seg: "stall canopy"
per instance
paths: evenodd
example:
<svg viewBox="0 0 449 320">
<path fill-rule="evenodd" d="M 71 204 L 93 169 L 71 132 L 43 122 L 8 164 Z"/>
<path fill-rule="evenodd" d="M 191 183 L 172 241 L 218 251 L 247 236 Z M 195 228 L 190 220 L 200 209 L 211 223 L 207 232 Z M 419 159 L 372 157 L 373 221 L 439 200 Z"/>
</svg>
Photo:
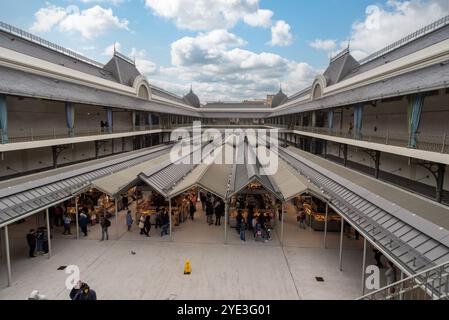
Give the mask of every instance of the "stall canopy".
<svg viewBox="0 0 449 320">
<path fill-rule="evenodd" d="M 92 187 L 107 194 L 112 197 L 117 197 L 121 193 L 126 191 L 135 184 L 136 184 L 139 179 L 139 174 L 145 170 L 149 170 L 168 160 L 170 156 L 168 152 L 156 158 L 118 172 L 105 177 L 99 179 L 92 182 L 91 187 Z"/>
<path fill-rule="evenodd" d="M 210 192 L 223 199 L 225 199 L 227 194 L 229 179 L 231 173 L 232 165 L 230 164 L 220 164 L 216 163 L 216 159 L 221 159 L 223 163 L 223 151 L 224 145 L 214 150 L 215 152 L 213 158 L 214 161 L 207 163 L 203 163 L 199 165 L 186 177 L 180 181 L 178 185 L 176 185 L 170 193 L 170 197 L 174 197 L 191 188 L 198 186 Z"/>
</svg>

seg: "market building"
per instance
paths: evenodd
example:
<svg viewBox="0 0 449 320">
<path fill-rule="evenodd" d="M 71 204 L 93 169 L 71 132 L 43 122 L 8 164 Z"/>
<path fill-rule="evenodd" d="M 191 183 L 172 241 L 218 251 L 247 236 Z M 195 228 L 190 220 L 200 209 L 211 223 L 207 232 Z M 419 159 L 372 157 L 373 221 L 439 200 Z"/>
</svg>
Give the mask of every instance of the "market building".
<svg viewBox="0 0 449 320">
<path fill-rule="evenodd" d="M 305 89 L 288 97 L 281 88 L 277 94 L 268 96 L 267 101 L 221 102 L 202 103 L 193 89 L 182 97 L 155 86 L 138 72 L 134 61 L 118 52 L 104 65 L 9 25 L 0 22 L 0 218 L 2 254 L 8 286 L 14 286 L 14 261 L 19 253 L 12 253 L 10 233 L 24 227 L 42 230 L 48 258 L 58 254 L 51 246 L 60 239 L 59 209 L 64 208 L 74 231 L 74 241 L 83 237 L 79 219 L 81 211 L 89 218 L 90 238 L 101 238 L 99 223 L 105 216 L 111 220 L 110 238 L 119 241 L 126 234 L 125 213 L 130 207 L 136 230 L 141 217 L 162 230 L 160 242 L 189 241 L 189 237 L 199 237 L 187 222 L 193 209 L 200 218 L 207 213 L 211 201 L 211 212 L 223 212 L 215 218 L 214 241 L 238 246 L 243 238 L 238 232 L 240 218 L 247 222 L 246 240 L 260 240 L 263 245 L 289 246 L 296 241 L 297 223 L 301 220 L 304 228 L 312 230 L 325 250 L 331 233 L 337 235 L 338 257 L 335 270 L 344 270 L 345 235 L 350 235 L 359 246 L 361 255 L 359 295 L 367 299 L 448 298 L 449 246 L 449 141 L 447 126 L 449 115 L 449 17 L 445 17 L 360 61 L 353 58 L 349 47 L 332 58 L 326 71 Z M 223 158 L 228 145 L 235 161 L 240 147 L 242 158 L 232 163 L 182 162 L 184 158 L 194 157 L 194 148 L 174 163 L 169 153 L 181 137 L 172 132 L 183 127 L 187 133 L 195 131 L 192 123 L 201 121 L 202 130 L 214 129 L 221 134 L 196 144 L 207 151 L 202 157 Z M 374 249 L 395 266 L 398 280 L 394 291 L 389 288 L 368 293 L 365 288 L 367 257 Z M 267 140 L 257 139 L 259 149 L 275 154 L 278 161 L 276 174 L 264 174 L 264 159 L 251 148 L 244 134 L 224 135 L 224 129 L 279 129 L 280 144 L 278 150 L 271 150 Z M 248 221 L 259 221 L 263 230 L 256 230 Z"/>
</svg>

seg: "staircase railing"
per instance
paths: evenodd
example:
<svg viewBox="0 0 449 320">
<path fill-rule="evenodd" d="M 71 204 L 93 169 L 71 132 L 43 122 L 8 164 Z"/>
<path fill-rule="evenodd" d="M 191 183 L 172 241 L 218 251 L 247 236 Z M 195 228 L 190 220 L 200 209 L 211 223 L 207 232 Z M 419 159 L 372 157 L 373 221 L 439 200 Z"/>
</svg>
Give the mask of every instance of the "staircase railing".
<svg viewBox="0 0 449 320">
<path fill-rule="evenodd" d="M 358 300 L 449 300 L 449 260 L 443 264 L 436 266 L 417 274 L 360 297 Z"/>
</svg>

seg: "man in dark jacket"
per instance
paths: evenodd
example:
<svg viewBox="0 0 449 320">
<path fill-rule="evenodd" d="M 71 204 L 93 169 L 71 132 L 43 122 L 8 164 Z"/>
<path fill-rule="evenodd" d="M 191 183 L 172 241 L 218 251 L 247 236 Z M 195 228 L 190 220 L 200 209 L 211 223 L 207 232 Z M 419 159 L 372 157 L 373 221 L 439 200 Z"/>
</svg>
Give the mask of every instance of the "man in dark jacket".
<svg viewBox="0 0 449 320">
<path fill-rule="evenodd" d="M 82 300 L 86 301 L 91 300 L 97 300 L 96 292 L 92 289 L 85 283 L 83 283 L 79 281 L 75 287 L 71 290 L 70 295 L 71 300 Z"/>
<path fill-rule="evenodd" d="M 29 257 L 32 258 L 37 257 L 35 256 L 36 242 L 36 234 L 34 229 L 31 229 L 27 235 L 26 237 L 28 246 L 29 248 Z"/>
<path fill-rule="evenodd" d="M 101 241 L 108 240 L 109 240 L 108 231 L 108 229 L 111 225 L 111 223 L 109 219 L 105 216 L 104 215 L 101 221 L 102 236 Z"/>
</svg>

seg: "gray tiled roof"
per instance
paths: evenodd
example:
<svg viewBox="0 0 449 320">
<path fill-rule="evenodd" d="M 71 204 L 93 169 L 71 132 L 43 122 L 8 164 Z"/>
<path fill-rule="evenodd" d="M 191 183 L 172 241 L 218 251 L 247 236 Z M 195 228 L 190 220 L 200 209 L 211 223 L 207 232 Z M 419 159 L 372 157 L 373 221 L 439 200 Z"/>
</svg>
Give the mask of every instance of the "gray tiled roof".
<svg viewBox="0 0 449 320">
<path fill-rule="evenodd" d="M 381 56 L 366 63 L 355 69 L 344 78 L 347 79 L 375 68 L 384 64 L 401 58 L 418 51 L 435 44 L 444 40 L 449 39 L 449 25 L 445 26 L 432 32 L 405 44 Z"/>
<path fill-rule="evenodd" d="M 307 111 L 324 109 L 342 106 L 384 98 L 424 91 L 429 88 L 433 89 L 446 87 L 449 80 L 449 61 L 437 64 L 401 75 L 394 77 L 361 87 L 312 101 L 305 102 L 273 113 L 269 116 L 277 116 Z"/>
<path fill-rule="evenodd" d="M 74 58 L 59 52 L 50 49 L 40 45 L 0 30 L 0 47 L 6 48 L 23 54 L 69 68 L 88 74 L 116 82 L 117 81 L 111 72 L 106 71 L 101 68 Z"/>
<path fill-rule="evenodd" d="M 124 85 L 132 87 L 135 79 L 142 74 L 140 74 L 135 65 L 127 61 L 116 54 L 110 60 L 104 67 L 104 69 L 112 73 L 118 82 Z"/>
<path fill-rule="evenodd" d="M 192 116 L 200 116 L 197 112 L 184 109 L 160 103 L 148 101 L 134 97 L 97 89 L 85 86 L 57 80 L 38 75 L 36 75 L 17 70 L 4 67 L 0 67 L 0 93 L 41 98 L 60 101 L 69 101 L 78 103 L 135 110 L 150 111 L 161 113 L 171 113 Z"/>
</svg>

